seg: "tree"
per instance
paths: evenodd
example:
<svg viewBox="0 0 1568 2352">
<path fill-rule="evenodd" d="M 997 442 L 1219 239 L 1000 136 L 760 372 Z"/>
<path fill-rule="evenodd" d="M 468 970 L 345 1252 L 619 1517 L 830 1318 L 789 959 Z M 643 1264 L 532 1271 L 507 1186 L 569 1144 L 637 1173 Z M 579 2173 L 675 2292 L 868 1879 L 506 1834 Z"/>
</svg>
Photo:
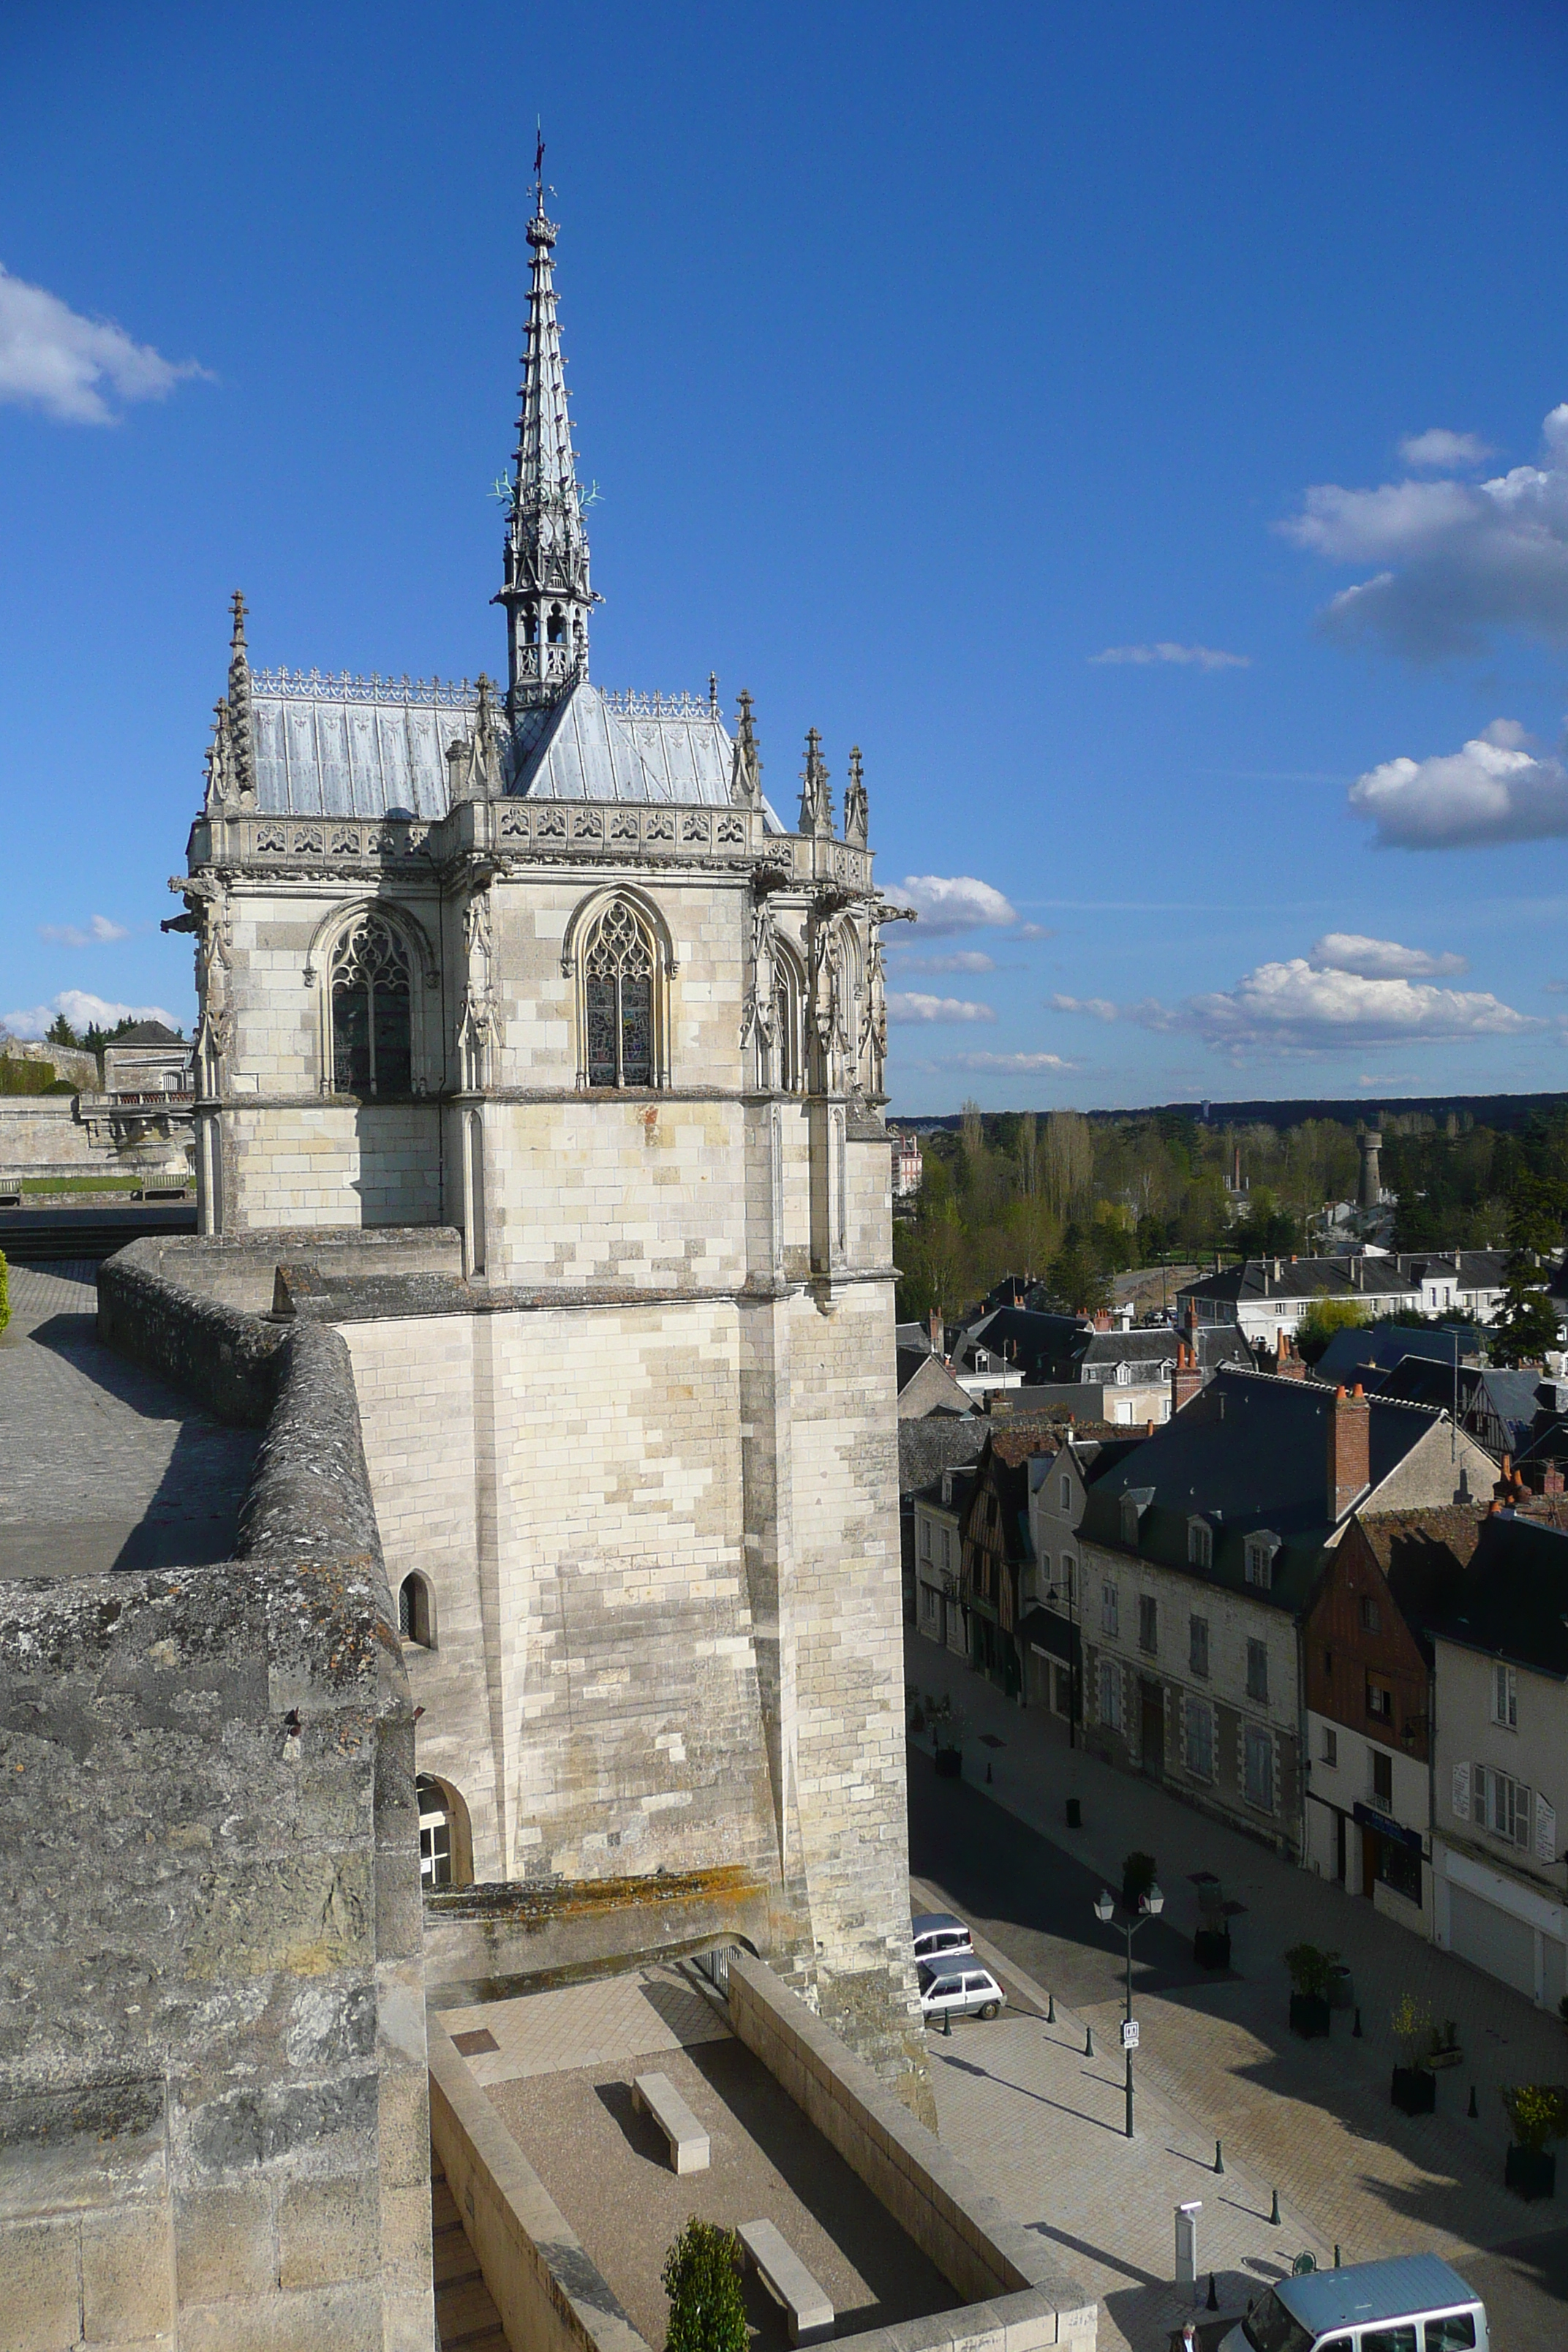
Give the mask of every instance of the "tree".
<svg viewBox="0 0 1568 2352">
<path fill-rule="evenodd" d="M 1542 1361 L 1546 1350 L 1561 1345 L 1558 1319 L 1544 1282 L 1542 1258 L 1555 1255 L 1561 1244 L 1567 1196 L 1560 1181 L 1522 1169 L 1514 1174 L 1508 1198 L 1509 1257 L 1507 1261 L 1503 1306 L 1488 1336 L 1489 1350 L 1495 1364 L 1511 1367 Z"/>
<path fill-rule="evenodd" d="M 668 2252 L 662 2273 L 662 2283 L 670 2305 L 665 2352 L 748 2352 L 748 2326 L 741 2288 L 742 2252 L 737 2234 L 693 2216 Z"/>
<path fill-rule="evenodd" d="M 47 1042 L 69 1048 L 79 1049 L 83 1047 L 83 1039 L 73 1028 L 64 1014 L 58 1013 L 47 1033 Z"/>
<path fill-rule="evenodd" d="M 1326 1351 L 1331 1341 L 1339 1330 L 1359 1327 L 1366 1321 L 1365 1310 L 1360 1303 L 1346 1299 L 1322 1298 L 1314 1302 L 1298 1326 L 1296 1336 L 1297 1350 L 1309 1366 L 1316 1364 Z"/>
<path fill-rule="evenodd" d="M 1112 1289 L 1092 1244 L 1080 1237 L 1070 1236 L 1048 1269 L 1047 1285 L 1050 1294 L 1072 1313 L 1092 1315 L 1109 1306 Z"/>
<path fill-rule="evenodd" d="M 1558 1317 L 1546 1290 L 1539 1280 L 1517 1279 L 1510 1274 L 1505 1287 L 1503 1307 L 1487 1334 L 1488 1350 L 1494 1364 L 1510 1368 L 1540 1363 L 1548 1349 L 1557 1349 L 1562 1344 Z"/>
</svg>

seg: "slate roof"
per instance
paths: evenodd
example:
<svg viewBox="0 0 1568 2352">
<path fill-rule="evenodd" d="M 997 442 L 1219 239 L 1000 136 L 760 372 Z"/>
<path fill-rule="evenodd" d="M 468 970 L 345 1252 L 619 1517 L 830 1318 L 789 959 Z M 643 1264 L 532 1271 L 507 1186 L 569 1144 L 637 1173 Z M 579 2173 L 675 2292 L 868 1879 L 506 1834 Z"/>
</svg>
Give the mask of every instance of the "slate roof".
<svg viewBox="0 0 1568 2352">
<path fill-rule="evenodd" d="M 1312 1373 L 1316 1379 L 1334 1384 L 1351 1384 L 1366 1370 L 1388 1371 L 1409 1354 L 1441 1357 L 1452 1364 L 1448 1332 L 1388 1323 L 1376 1328 L 1351 1327 L 1334 1333 Z M 1480 1334 L 1473 1325 L 1448 1326 L 1458 1337 L 1460 1360 L 1478 1352 Z"/>
<path fill-rule="evenodd" d="M 1131 1490 L 1151 1496 L 1141 1514 L 1137 1552 L 1151 1559 L 1291 1612 L 1306 1606 L 1318 1575 L 1323 1547 L 1332 1530 L 1327 1481 L 1328 1426 L 1333 1393 L 1313 1383 L 1223 1369 L 1194 1399 L 1089 1487 L 1080 1530 L 1082 1538 L 1113 1550 L 1130 1551 L 1121 1531 L 1121 1498 Z M 1436 1423 L 1424 1407 L 1370 1399 L 1369 1453 L 1373 1495 Z M 1244 1538 L 1264 1529 L 1281 1538 L 1268 1588 L 1246 1584 Z M 1188 1521 L 1204 1517 L 1212 1528 L 1213 1566 L 1205 1571 L 1188 1564 Z"/>
<path fill-rule="evenodd" d="M 983 1415 L 963 1420 L 955 1416 L 937 1415 L 902 1421 L 898 1425 L 900 1492 L 902 1496 L 927 1489 L 945 1468 L 973 1463 L 980 1455 L 992 1423 Z"/>
<path fill-rule="evenodd" d="M 186 1043 L 177 1032 L 155 1019 L 138 1023 L 110 1042 L 114 1047 L 142 1045 L 163 1045 Z"/>
<path fill-rule="evenodd" d="M 393 814 L 437 821 L 448 809 L 447 749 L 473 733 L 478 691 L 469 685 L 257 671 L 251 690 L 257 810 L 261 814 L 377 817 Z M 616 696 L 579 680 L 555 704 L 522 713 L 501 754 L 507 792 L 538 799 L 729 806 L 733 745 L 718 713 L 691 696 Z M 777 835 L 785 830 L 764 800 L 764 829 Z"/>
<path fill-rule="evenodd" d="M 1474 1410 L 1489 1412 L 1506 1434 L 1502 1450 L 1517 1453 L 1531 1438 L 1537 1412 L 1538 1372 L 1461 1365 L 1458 1371 L 1461 1419 L 1468 1426 Z M 1454 1363 L 1414 1353 L 1406 1355 L 1382 1381 L 1376 1392 L 1383 1397 L 1426 1404 L 1442 1410 L 1451 1410 L 1455 1379 Z"/>
<path fill-rule="evenodd" d="M 1352 1296 L 1370 1300 L 1407 1297 L 1428 1276 L 1453 1281 L 1458 1288 L 1501 1287 L 1507 1252 L 1468 1250 L 1455 1252 L 1419 1252 L 1356 1258 L 1360 1277 L 1352 1284 L 1350 1260 L 1344 1257 L 1258 1258 L 1184 1284 L 1176 1296 L 1234 1303 Z"/>
<path fill-rule="evenodd" d="M 1100 1332 L 1077 1317 L 1003 1307 L 994 1310 L 965 1329 L 956 1351 L 969 1363 L 974 1346 L 984 1347 L 1023 1370 L 1026 1386 L 1082 1380 L 1087 1369 L 1091 1377 L 1102 1377 L 1123 1362 L 1147 1368 L 1157 1378 L 1163 1367 L 1173 1366 L 1184 1334 L 1173 1327 Z M 1205 1370 L 1232 1359 L 1252 1365 L 1251 1352 L 1237 1326 L 1226 1325 L 1199 1326 L 1195 1337 L 1200 1364 Z"/>
<path fill-rule="evenodd" d="M 1485 1519 L 1460 1589 L 1449 1607 L 1431 1618 L 1432 1633 L 1468 1648 L 1505 1659 L 1568 1681 L 1568 1534 L 1530 1519 L 1498 1514 Z"/>
</svg>

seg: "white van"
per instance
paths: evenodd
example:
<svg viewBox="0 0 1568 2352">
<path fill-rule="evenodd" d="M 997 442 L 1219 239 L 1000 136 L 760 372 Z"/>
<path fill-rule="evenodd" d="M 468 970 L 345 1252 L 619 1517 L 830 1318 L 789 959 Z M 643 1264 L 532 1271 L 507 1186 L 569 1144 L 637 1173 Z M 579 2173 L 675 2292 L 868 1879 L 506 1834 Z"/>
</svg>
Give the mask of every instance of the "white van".
<svg viewBox="0 0 1568 2352">
<path fill-rule="evenodd" d="M 1279 2280 L 1223 2338 L 1219 2352 L 1489 2352 L 1485 2306 L 1456 2273 L 1436 2255 L 1416 2255 L 1318 2272 Z"/>
</svg>

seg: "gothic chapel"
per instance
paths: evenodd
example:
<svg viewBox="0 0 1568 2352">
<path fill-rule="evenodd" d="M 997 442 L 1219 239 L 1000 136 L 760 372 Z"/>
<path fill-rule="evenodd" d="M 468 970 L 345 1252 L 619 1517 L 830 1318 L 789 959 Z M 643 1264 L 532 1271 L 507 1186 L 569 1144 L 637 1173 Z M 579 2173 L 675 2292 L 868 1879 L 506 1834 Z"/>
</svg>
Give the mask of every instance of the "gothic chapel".
<svg viewBox="0 0 1568 2352">
<path fill-rule="evenodd" d="M 277 1265 L 277 1307 L 331 1320 L 350 1345 L 376 1508 L 414 1690 L 427 1886 L 584 1885 L 714 1871 L 744 1894 L 745 1934 L 918 2105 L 926 2101 L 909 1941 L 889 1139 L 882 1119 L 885 1018 L 879 927 L 897 914 L 876 893 L 858 751 L 850 753 L 840 828 L 815 730 L 793 830 L 765 798 L 749 697 L 731 736 L 711 684 L 707 697 L 605 691 L 590 679 L 590 558 L 571 440 L 552 276 L 556 236 L 541 188 L 529 222 L 532 284 L 502 580 L 507 688 L 251 669 L 237 595 L 230 666 L 181 892 L 197 950 L 200 1226 L 216 1262 Z"/>
</svg>

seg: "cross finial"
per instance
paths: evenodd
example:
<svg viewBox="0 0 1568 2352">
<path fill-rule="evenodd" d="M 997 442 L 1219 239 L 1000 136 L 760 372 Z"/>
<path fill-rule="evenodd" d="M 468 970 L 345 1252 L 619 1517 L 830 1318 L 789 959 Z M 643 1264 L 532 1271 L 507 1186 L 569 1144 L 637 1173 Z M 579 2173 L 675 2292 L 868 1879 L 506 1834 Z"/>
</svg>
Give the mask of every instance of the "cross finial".
<svg viewBox="0 0 1568 2352">
<path fill-rule="evenodd" d="M 230 608 L 233 618 L 231 650 L 234 654 L 243 656 L 246 650 L 245 626 L 246 606 L 242 593 L 237 589 L 233 593 L 230 602 Z"/>
<path fill-rule="evenodd" d="M 807 732 L 805 766 L 802 775 L 803 789 L 800 814 L 800 832 L 826 837 L 832 834 L 832 806 L 828 785 L 828 772 L 820 756 L 820 734 L 813 726 Z"/>
<path fill-rule="evenodd" d="M 762 763 L 758 756 L 754 731 L 752 698 L 748 690 L 742 688 L 738 695 L 739 721 L 732 764 L 731 798 L 737 804 L 753 806 L 760 804 Z M 716 694 L 716 678 L 710 683 Z"/>
<path fill-rule="evenodd" d="M 719 714 L 718 683 L 716 672 L 710 670 L 709 680 L 710 695 L 709 698 L 710 713 L 716 718 Z"/>
<path fill-rule="evenodd" d="M 867 846 L 868 832 L 868 803 L 863 780 L 860 748 L 857 744 L 851 750 L 844 809 L 844 835 L 846 842 L 860 847 Z"/>
</svg>

